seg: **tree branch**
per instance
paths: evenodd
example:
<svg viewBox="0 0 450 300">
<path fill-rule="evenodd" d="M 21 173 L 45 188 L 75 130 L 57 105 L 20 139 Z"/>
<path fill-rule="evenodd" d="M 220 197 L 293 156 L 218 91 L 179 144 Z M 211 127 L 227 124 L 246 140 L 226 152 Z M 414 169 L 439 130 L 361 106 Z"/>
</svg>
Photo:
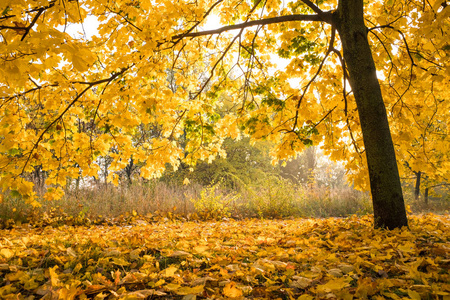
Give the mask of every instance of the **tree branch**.
<svg viewBox="0 0 450 300">
<path fill-rule="evenodd" d="M 328 13 L 323 11 L 315 4 L 309 0 L 303 0 L 301 1 L 314 11 L 317 15 L 321 17 L 322 21 L 332 24 L 332 15 Z"/>
<path fill-rule="evenodd" d="M 259 25 L 266 25 L 286 22 L 293 21 L 317 21 L 322 22 L 331 23 L 332 11 L 322 12 L 322 16 L 318 15 L 309 15 L 299 14 L 282 16 L 264 19 L 250 21 L 238 24 L 230 25 L 219 28 L 214 30 L 210 30 L 197 32 L 190 32 L 178 35 L 172 36 L 172 41 L 176 41 L 183 38 L 190 37 L 196 37 L 209 35 L 220 34 L 224 32 L 238 29 L 242 29 Z"/>
<path fill-rule="evenodd" d="M 215 2 L 203 16 L 203 18 L 199 21 L 197 21 L 195 25 L 194 25 L 184 33 L 183 34 L 172 37 L 172 43 L 173 41 L 175 45 L 176 44 L 181 40 L 192 32 L 212 11 L 216 6 L 222 2 L 224 1 L 222 0 L 217 0 L 219 1 Z"/>
<path fill-rule="evenodd" d="M 46 9 L 47 8 L 40 8 L 37 13 L 35 17 L 33 19 L 29 26 L 26 27 L 25 32 L 20 40 L 23 41 L 31 29 L 37 21 L 39 17 Z"/>
</svg>

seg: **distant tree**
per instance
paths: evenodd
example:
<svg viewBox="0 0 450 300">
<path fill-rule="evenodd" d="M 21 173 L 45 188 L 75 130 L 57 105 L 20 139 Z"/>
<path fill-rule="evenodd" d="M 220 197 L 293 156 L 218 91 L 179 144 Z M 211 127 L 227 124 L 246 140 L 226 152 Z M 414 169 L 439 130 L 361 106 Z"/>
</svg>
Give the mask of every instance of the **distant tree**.
<svg viewBox="0 0 450 300">
<path fill-rule="evenodd" d="M 200 162 L 196 165 L 191 167 L 186 165 L 175 171 L 168 169 L 162 179 L 174 182 L 181 184 L 185 177 L 191 181 L 204 185 L 211 185 L 219 183 L 224 187 L 235 189 L 239 189 L 268 175 L 274 175 L 278 174 L 278 166 L 272 166 L 272 159 L 269 154 L 270 147 L 270 143 L 258 142 L 254 145 L 250 144 L 249 137 L 238 140 L 228 139 L 224 140 L 223 148 L 226 153 L 226 156 L 218 158 L 210 162 Z"/>
<path fill-rule="evenodd" d="M 295 158 L 290 160 L 285 161 L 280 168 L 280 174 L 281 176 L 294 182 L 295 183 L 306 184 L 313 179 L 315 170 L 317 165 L 317 160 L 315 147 L 308 147 L 307 149 Z"/>
</svg>

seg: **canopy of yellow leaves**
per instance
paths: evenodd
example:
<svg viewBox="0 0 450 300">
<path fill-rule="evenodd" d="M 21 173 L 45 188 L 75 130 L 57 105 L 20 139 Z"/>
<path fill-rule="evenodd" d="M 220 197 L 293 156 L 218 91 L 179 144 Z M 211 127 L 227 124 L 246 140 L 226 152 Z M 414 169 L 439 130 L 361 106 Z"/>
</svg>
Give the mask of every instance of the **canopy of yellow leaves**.
<svg viewBox="0 0 450 300">
<path fill-rule="evenodd" d="M 450 215 L 430 215 L 410 217 L 410 229 L 388 231 L 372 229 L 370 217 L 335 219 L 258 220 L 215 222 L 182 222 L 176 221 L 152 223 L 137 219 L 133 225 L 78 227 L 70 226 L 35 228 L 26 225 L 0 231 L 0 297 L 7 299 L 27 299 L 44 297 L 48 299 L 104 299 L 168 299 L 223 299 L 228 298 L 245 299 L 366 299 L 448 299 L 450 295 L 450 279 L 448 271 L 450 262 Z"/>
<path fill-rule="evenodd" d="M 45 185 L 53 187 L 47 199 L 61 198 L 61 190 L 55 187 L 67 184 L 67 178 L 99 175 L 99 157 L 108 155 L 112 160 L 108 181 L 117 184 L 119 180 L 114 172 L 123 169 L 131 157 L 141 168 L 141 176 L 147 178 L 161 175 L 167 163 L 176 169 L 181 162 L 193 164 L 198 160 L 209 161 L 218 155 L 224 155 L 221 146 L 225 137 L 239 138 L 240 130 L 254 139 L 272 140 L 276 145 L 272 153 L 276 161 L 293 156 L 312 143 L 321 144 L 332 159 L 346 160 L 349 176 L 359 188 L 368 188 L 363 141 L 356 107 L 346 80 L 339 54 L 341 50 L 339 37 L 331 39 L 333 27 L 318 20 L 286 22 L 197 37 L 190 35 L 202 31 L 211 16 L 219 16 L 222 26 L 296 14 L 313 15 L 313 11 L 301 1 L 208 1 L 140 1 L 136 0 L 24 1 L 3 0 L 0 5 L 0 187 L 18 192 L 33 205 L 38 205 L 31 187 L 23 178 L 39 166 L 48 174 Z M 422 171 L 439 181 L 450 177 L 449 150 L 449 35 L 450 5 L 440 0 L 409 1 L 369 1 L 365 7 L 369 37 L 383 90 L 397 153 L 403 173 Z M 88 16 L 99 21 L 98 33 L 92 36 L 81 33 L 69 33 L 74 24 L 86 24 Z M 319 8 L 325 11 L 335 11 L 338 1 L 320 1 Z M 287 66 L 275 71 L 273 58 L 277 54 L 286 60 Z M 335 51 L 329 52 L 331 40 Z"/>
</svg>

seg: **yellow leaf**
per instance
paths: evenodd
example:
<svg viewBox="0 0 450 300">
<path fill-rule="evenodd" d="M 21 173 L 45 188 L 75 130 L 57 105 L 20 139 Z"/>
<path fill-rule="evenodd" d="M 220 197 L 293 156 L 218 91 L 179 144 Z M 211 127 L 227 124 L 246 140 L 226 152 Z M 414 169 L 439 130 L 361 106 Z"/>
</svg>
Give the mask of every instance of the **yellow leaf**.
<svg viewBox="0 0 450 300">
<path fill-rule="evenodd" d="M 223 290 L 223 292 L 224 296 L 228 297 L 233 298 L 241 297 L 243 294 L 243 292 L 239 289 L 236 287 L 236 283 L 234 282 L 230 282 L 226 284 Z"/>
<path fill-rule="evenodd" d="M 74 252 L 73 248 L 70 247 L 66 249 L 67 254 L 68 254 L 73 257 L 77 257 L 77 255 L 75 251 Z"/>
<path fill-rule="evenodd" d="M 183 287 L 179 288 L 176 292 L 176 294 L 181 295 L 199 294 L 203 292 L 204 290 L 204 286 L 202 285 L 197 285 L 199 286 L 191 287 Z"/>
<path fill-rule="evenodd" d="M 198 254 L 202 253 L 208 250 L 210 248 L 207 246 L 197 246 L 193 248 L 194 252 Z"/>
<path fill-rule="evenodd" d="M 106 298 L 107 296 L 108 298 L 108 294 L 106 294 L 102 292 L 98 294 L 97 294 L 94 299 L 95 300 L 101 300 Z M 137 298 L 133 298 L 131 299 L 135 299 Z M 128 299 L 130 299 L 129 297 Z"/>
<path fill-rule="evenodd" d="M 34 278 L 24 278 L 23 283 L 24 281 L 24 288 L 27 290 L 34 290 L 40 286 L 41 285 L 37 282 L 36 282 Z M 65 299 L 67 299 L 66 297 Z"/>
<path fill-rule="evenodd" d="M 396 300 L 396 299 L 400 299 L 400 297 L 394 293 L 386 292 L 382 292 L 383 295 L 389 298 Z"/>
<path fill-rule="evenodd" d="M 32 182 L 22 181 L 18 184 L 18 191 L 21 195 L 26 196 L 28 196 L 32 194 L 34 184 Z"/>
<path fill-rule="evenodd" d="M 411 290 L 408 289 L 408 294 L 411 299 L 417 300 L 421 300 L 421 297 L 419 293 L 415 291 Z"/>
<path fill-rule="evenodd" d="M 73 273 L 78 273 L 82 268 L 82 264 L 80 263 L 78 263 L 73 270 L 72 274 Z"/>
<path fill-rule="evenodd" d="M 17 271 L 17 272 L 6 274 L 5 279 L 6 277 L 6 280 L 11 282 L 16 281 L 20 281 L 22 282 L 26 280 L 28 276 L 27 275 L 25 272 L 21 271 Z"/>
<path fill-rule="evenodd" d="M 77 288 L 72 286 L 73 287 L 68 288 L 64 288 L 60 289 L 58 295 L 59 293 L 59 299 L 75 299 L 76 295 L 78 291 L 78 289 Z"/>
<path fill-rule="evenodd" d="M 58 286 L 59 279 L 57 274 L 56 273 L 56 269 L 59 267 L 57 266 L 52 267 L 54 268 L 49 268 L 49 272 L 51 281 L 51 285 L 54 287 Z"/>
<path fill-rule="evenodd" d="M 120 295 L 120 299 L 125 300 L 147 299 L 150 299 L 154 297 L 152 296 L 163 296 L 168 295 L 165 293 L 160 291 L 156 291 L 151 289 L 148 289 L 144 290 L 139 290 Z"/>
<path fill-rule="evenodd" d="M 174 291 L 178 290 L 181 286 L 178 284 L 172 283 L 170 283 L 168 284 L 163 287 L 169 291 Z"/>
<path fill-rule="evenodd" d="M 314 298 L 313 296 L 306 294 L 305 294 L 301 295 L 301 296 L 296 299 L 298 300 L 313 300 Z"/>
<path fill-rule="evenodd" d="M 313 280 L 305 277 L 298 276 L 294 276 L 295 281 L 291 282 L 290 286 L 293 287 L 301 289 L 304 289 L 308 287 L 312 284 Z"/>
<path fill-rule="evenodd" d="M 164 284 L 165 282 L 165 280 L 163 279 L 158 280 L 156 283 L 151 283 L 151 285 L 150 283 L 151 287 L 158 287 Z"/>
<path fill-rule="evenodd" d="M 177 267 L 171 266 L 169 267 L 164 270 L 164 276 L 167 277 L 173 277 L 175 273 L 178 269 Z"/>
<path fill-rule="evenodd" d="M 82 72 L 87 70 L 86 62 L 80 57 L 78 56 L 73 56 L 72 59 L 72 63 L 75 69 L 78 71 Z"/>
<path fill-rule="evenodd" d="M 322 285 L 319 285 L 316 287 L 317 291 L 324 292 L 329 292 L 338 291 L 349 285 L 349 283 L 352 279 L 348 277 L 342 277 L 340 278 L 331 280 L 326 283 Z"/>
<path fill-rule="evenodd" d="M 130 263 L 121 258 L 117 258 L 115 256 L 112 260 L 113 264 L 121 266 L 126 266 L 130 265 Z"/>
<path fill-rule="evenodd" d="M 184 258 L 190 256 L 190 253 L 184 251 L 178 250 L 175 251 L 168 255 L 168 257 L 179 258 Z"/>
<path fill-rule="evenodd" d="M 335 268 L 328 270 L 328 273 L 334 277 L 337 277 L 338 278 L 343 276 L 343 274 L 341 270 L 336 268 Z"/>
<path fill-rule="evenodd" d="M 9 249 L 5 248 L 4 248 L 0 250 L 0 254 L 4 257 L 8 259 L 14 256 L 14 252 Z"/>
</svg>

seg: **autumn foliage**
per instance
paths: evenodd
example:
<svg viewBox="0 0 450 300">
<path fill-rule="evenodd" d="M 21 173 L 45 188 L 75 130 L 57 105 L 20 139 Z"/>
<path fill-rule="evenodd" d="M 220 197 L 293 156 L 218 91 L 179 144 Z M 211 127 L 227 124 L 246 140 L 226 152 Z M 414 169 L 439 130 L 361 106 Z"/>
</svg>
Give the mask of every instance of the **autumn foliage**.
<svg viewBox="0 0 450 300">
<path fill-rule="evenodd" d="M 127 222 L 113 225 L 37 227 L 26 225 L 0 231 L 0 296 L 4 299 L 84 299 L 88 298 L 103 299 L 299 299 L 448 299 L 450 295 L 449 276 L 449 245 L 450 221 L 448 215 L 440 216 L 430 214 L 410 217 L 410 229 L 388 231 L 372 229 L 372 219 L 368 217 L 317 219 L 223 221 L 219 222 L 182 222 L 148 218 L 130 217 Z"/>
<path fill-rule="evenodd" d="M 47 199 L 60 199 L 68 179 L 98 175 L 100 158 L 108 155 L 112 161 L 106 181 L 117 184 L 119 172 L 131 161 L 141 165 L 140 176 L 150 178 L 161 175 L 167 164 L 176 169 L 181 163 L 194 164 L 199 160 L 210 161 L 219 155 L 225 155 L 221 146 L 226 137 L 238 138 L 242 133 L 254 139 L 267 139 L 276 143 L 272 153 L 276 160 L 292 157 L 309 145 L 323 143 L 323 149 L 334 159 L 345 161 L 349 177 L 359 188 L 368 189 L 366 158 L 357 109 L 347 81 L 348 75 L 333 17 L 338 1 L 326 1 L 315 4 L 310 1 L 295 1 L 285 5 L 280 1 L 103 1 L 20 1 L 6 0 L 0 5 L 0 168 L 2 189 L 14 191 L 33 205 L 39 205 L 29 175 L 38 168 L 46 173 Z M 449 177 L 448 105 L 449 47 L 449 5 L 444 1 L 372 1 L 365 6 L 368 35 L 379 77 L 401 173 L 406 175 L 420 171 L 439 183 Z M 221 30 L 205 31 L 204 26 L 212 16 L 220 16 Z M 273 54 L 286 60 L 287 66 L 274 72 Z M 98 23 L 97 31 L 86 24 L 93 19 Z"/>
</svg>

